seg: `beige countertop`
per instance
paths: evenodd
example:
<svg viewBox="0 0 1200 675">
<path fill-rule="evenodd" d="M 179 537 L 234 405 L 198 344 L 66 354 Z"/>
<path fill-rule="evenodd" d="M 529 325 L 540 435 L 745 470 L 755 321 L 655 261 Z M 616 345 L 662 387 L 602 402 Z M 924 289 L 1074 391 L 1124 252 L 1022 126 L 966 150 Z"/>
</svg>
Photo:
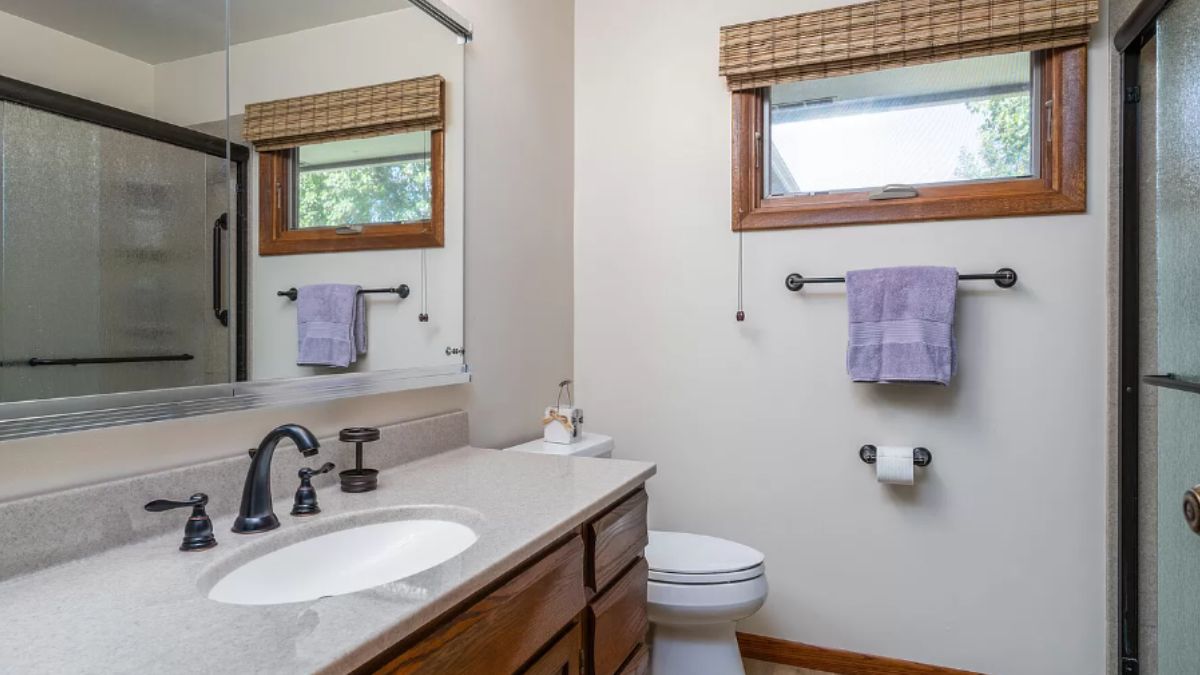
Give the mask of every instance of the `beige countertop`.
<svg viewBox="0 0 1200 675">
<path fill-rule="evenodd" d="M 177 549 L 187 511 L 178 511 L 180 530 L 0 581 L 0 673 L 341 673 L 354 669 L 495 580 L 651 477 L 656 470 L 653 464 L 609 459 L 573 458 L 461 448 L 382 471 L 379 491 L 349 495 L 330 485 L 319 490 L 322 514 L 303 519 L 290 516 L 291 492 L 274 503 L 283 526 L 269 533 L 248 536 L 231 534 L 232 514 L 213 517 L 218 546 L 204 553 L 183 553 Z M 209 601 L 203 592 L 223 573 L 257 555 L 306 538 L 360 524 L 417 516 L 435 506 L 449 506 L 435 512 L 473 527 L 479 540 L 459 557 L 414 576 L 360 592 L 308 602 L 271 606 L 238 606 Z"/>
</svg>

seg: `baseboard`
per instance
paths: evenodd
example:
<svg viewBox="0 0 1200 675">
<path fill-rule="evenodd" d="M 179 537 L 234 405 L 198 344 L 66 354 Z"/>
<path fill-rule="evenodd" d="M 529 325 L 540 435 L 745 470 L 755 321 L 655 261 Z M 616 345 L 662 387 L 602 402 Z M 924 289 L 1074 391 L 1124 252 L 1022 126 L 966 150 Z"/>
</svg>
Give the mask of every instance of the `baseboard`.
<svg viewBox="0 0 1200 675">
<path fill-rule="evenodd" d="M 815 646 L 773 638 L 738 632 L 737 637 L 743 658 L 797 667 L 841 675 L 983 675 L 978 673 L 897 659 Z"/>
</svg>

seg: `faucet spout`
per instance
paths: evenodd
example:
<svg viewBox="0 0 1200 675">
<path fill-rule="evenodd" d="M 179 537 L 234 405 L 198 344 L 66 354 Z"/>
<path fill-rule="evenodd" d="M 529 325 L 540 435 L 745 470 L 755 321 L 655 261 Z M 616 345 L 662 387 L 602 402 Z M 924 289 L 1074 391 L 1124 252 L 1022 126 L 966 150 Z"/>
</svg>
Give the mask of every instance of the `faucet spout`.
<svg viewBox="0 0 1200 675">
<path fill-rule="evenodd" d="M 280 525 L 272 507 L 271 480 L 271 465 L 275 448 L 283 438 L 290 438 L 304 457 L 310 457 L 317 454 L 320 444 L 310 430 L 298 424 L 286 424 L 276 428 L 266 435 L 255 452 L 246 478 L 239 514 L 231 530 L 236 533 L 252 533 L 272 530 Z"/>
</svg>

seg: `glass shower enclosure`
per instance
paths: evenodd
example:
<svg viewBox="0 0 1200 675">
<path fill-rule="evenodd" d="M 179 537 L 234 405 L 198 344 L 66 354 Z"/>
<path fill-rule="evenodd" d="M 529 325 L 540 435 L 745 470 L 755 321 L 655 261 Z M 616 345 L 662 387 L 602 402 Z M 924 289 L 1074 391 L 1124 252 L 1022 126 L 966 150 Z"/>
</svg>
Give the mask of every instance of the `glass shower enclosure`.
<svg viewBox="0 0 1200 675">
<path fill-rule="evenodd" d="M 244 375 L 244 294 L 234 268 L 245 261 L 244 223 L 230 221 L 230 185 L 225 140 L 4 78 L 0 80 L 0 275 L 0 403 L 229 383 Z M 244 181 L 245 160 L 232 165 Z"/>
<path fill-rule="evenodd" d="M 1200 304 L 1200 107 L 1200 3 L 1195 0 L 1147 0 L 1139 5 L 1114 39 L 1122 60 L 1121 255 L 1119 425 L 1119 547 L 1120 673 L 1200 674 L 1200 508 Z"/>
</svg>

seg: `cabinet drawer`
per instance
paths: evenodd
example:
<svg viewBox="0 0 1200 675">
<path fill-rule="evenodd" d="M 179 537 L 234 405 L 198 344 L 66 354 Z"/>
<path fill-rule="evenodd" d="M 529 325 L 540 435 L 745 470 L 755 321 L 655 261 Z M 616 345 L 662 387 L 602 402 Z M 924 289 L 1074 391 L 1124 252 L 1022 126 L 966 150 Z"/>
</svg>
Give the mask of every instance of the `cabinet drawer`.
<svg viewBox="0 0 1200 675">
<path fill-rule="evenodd" d="M 602 591 L 634 560 L 641 557 L 648 543 L 647 522 L 648 497 L 644 490 L 639 490 L 607 513 L 590 524 L 587 531 L 590 564 L 588 581 L 589 587 L 596 591 Z"/>
<path fill-rule="evenodd" d="M 634 655 L 621 670 L 621 675 L 649 675 L 650 669 L 650 654 L 647 646 L 643 643 Z"/>
<path fill-rule="evenodd" d="M 578 535 L 539 560 L 495 591 L 453 617 L 427 637 L 376 671 L 380 673 L 420 673 L 424 674 L 467 673 L 482 675 L 509 675 L 528 662 L 566 626 L 572 623 L 585 607 L 583 560 L 584 546 Z"/>
<path fill-rule="evenodd" d="M 649 625 L 646 610 L 648 567 L 645 559 L 639 559 L 617 582 L 593 603 L 589 609 L 591 613 L 593 636 L 592 664 L 594 675 L 613 675 L 619 671 L 636 649 L 645 642 Z"/>
<path fill-rule="evenodd" d="M 583 641 L 583 630 L 581 624 L 576 623 L 572 629 L 555 643 L 548 651 L 527 668 L 522 671 L 521 675 L 580 675 L 582 667 L 581 660 Z"/>
</svg>

